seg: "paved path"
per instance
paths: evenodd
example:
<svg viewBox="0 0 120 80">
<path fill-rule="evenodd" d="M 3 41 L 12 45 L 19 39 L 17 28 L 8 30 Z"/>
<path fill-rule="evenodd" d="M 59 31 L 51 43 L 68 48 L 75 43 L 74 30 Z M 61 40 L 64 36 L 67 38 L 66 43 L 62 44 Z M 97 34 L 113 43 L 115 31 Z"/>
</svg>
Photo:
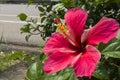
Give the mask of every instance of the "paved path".
<svg viewBox="0 0 120 80">
<path fill-rule="evenodd" d="M 26 75 L 27 67 L 24 63 L 19 63 L 10 67 L 4 71 L 1 71 L 0 74 L 0 80 L 25 80 Z"/>
<path fill-rule="evenodd" d="M 39 11 L 34 7 L 37 5 L 31 5 L 29 6 L 21 4 L 22 5 L 18 4 L 17 5 L 13 4 L 12 5 L 10 4 L 0 4 L 0 38 L 2 35 L 4 40 L 3 41 L 12 43 L 25 44 L 30 45 L 43 44 L 43 41 L 39 35 L 35 36 L 32 36 L 29 41 L 30 42 L 26 42 L 25 39 L 25 35 L 20 33 L 20 30 L 19 30 L 21 27 L 22 26 L 26 23 L 21 21 L 17 18 L 17 15 L 21 13 L 25 13 L 29 15 L 30 16 L 34 17 L 38 17 L 39 19 Z"/>
</svg>

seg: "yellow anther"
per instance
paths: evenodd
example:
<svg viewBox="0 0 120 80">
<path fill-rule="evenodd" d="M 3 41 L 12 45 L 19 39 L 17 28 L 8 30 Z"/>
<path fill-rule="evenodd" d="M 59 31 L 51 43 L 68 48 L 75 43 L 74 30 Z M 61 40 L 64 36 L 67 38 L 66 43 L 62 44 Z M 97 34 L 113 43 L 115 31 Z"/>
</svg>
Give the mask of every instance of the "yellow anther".
<svg viewBox="0 0 120 80">
<path fill-rule="evenodd" d="M 60 32 L 63 36 L 69 40 L 71 41 L 69 42 L 71 42 L 78 47 L 80 47 L 75 40 L 70 37 L 70 34 L 69 34 L 67 29 L 65 25 L 61 23 L 60 22 L 57 26 L 57 30 L 60 31 Z"/>
<path fill-rule="evenodd" d="M 67 29 L 64 24 L 60 23 L 57 25 L 57 29 L 61 32 L 63 33 L 67 32 Z"/>
</svg>

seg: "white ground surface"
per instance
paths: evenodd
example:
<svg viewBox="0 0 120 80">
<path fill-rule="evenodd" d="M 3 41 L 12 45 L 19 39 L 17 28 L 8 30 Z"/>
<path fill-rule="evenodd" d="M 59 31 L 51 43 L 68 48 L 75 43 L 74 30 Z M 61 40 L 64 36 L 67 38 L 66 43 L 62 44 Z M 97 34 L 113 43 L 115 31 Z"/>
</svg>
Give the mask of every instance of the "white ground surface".
<svg viewBox="0 0 120 80">
<path fill-rule="evenodd" d="M 35 36 L 32 36 L 29 41 L 30 42 L 26 42 L 25 39 L 25 35 L 20 33 L 20 30 L 19 30 L 21 26 L 22 26 L 26 23 L 21 21 L 17 18 L 17 15 L 21 13 L 25 13 L 30 16 L 34 17 L 38 17 L 39 19 L 39 13 L 40 13 L 36 8 L 35 6 L 37 5 L 30 5 L 30 6 L 23 4 L 25 5 L 21 4 L 16 4 L 18 5 L 14 4 L 0 4 L 0 37 L 3 36 L 4 41 L 9 42 L 21 44 L 31 44 L 29 45 L 33 44 L 34 45 L 39 44 L 43 44 L 43 41 L 39 35 Z"/>
</svg>

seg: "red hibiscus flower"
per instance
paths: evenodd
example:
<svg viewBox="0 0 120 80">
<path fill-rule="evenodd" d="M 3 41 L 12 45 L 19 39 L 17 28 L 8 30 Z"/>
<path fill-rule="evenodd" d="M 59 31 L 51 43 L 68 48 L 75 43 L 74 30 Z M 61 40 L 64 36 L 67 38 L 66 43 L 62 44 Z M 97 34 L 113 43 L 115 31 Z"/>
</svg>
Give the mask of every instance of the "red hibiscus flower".
<svg viewBox="0 0 120 80">
<path fill-rule="evenodd" d="M 48 58 L 45 62 L 43 67 L 44 71 L 48 74 L 52 73 L 57 72 L 70 66 L 72 66 L 75 72 L 76 76 L 76 77 L 80 77 L 87 76 L 90 78 L 92 75 L 95 69 L 97 64 L 99 61 L 101 57 L 101 55 L 99 51 L 95 48 L 100 42 L 105 43 L 106 43 L 112 39 L 116 36 L 119 29 L 119 25 L 117 21 L 111 18 L 108 18 L 104 17 L 94 26 L 89 29 L 85 30 L 84 29 L 87 17 L 87 13 L 83 10 L 78 8 L 75 8 L 68 10 L 67 13 L 66 12 L 65 17 L 66 26 L 60 23 L 59 25 L 58 23 L 58 29 L 62 32 L 56 32 L 50 37 L 46 43 L 44 48 L 43 51 L 48 57 Z"/>
</svg>

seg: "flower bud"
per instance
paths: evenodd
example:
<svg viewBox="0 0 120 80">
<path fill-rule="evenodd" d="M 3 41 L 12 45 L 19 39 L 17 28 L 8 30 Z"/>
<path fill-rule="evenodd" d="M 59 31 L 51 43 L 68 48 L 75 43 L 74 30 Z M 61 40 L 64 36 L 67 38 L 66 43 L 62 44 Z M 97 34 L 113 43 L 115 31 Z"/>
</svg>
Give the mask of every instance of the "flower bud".
<svg viewBox="0 0 120 80">
<path fill-rule="evenodd" d="M 54 21 L 55 24 L 57 24 L 61 23 L 60 18 L 55 18 Z"/>
</svg>

